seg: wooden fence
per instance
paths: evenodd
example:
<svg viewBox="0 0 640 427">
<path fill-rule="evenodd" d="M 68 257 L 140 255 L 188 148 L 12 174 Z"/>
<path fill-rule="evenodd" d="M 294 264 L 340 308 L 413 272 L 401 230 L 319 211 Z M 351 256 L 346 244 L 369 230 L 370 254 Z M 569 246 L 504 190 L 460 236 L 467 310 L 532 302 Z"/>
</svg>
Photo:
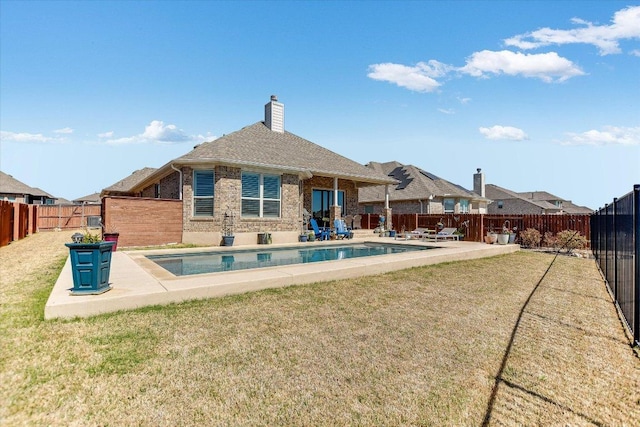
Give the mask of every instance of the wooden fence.
<svg viewBox="0 0 640 427">
<path fill-rule="evenodd" d="M 391 223 L 395 231 L 410 231 L 420 228 L 436 229 L 438 223 L 442 223 L 444 227 L 453 227 L 465 230 L 465 240 L 482 242 L 485 234 L 490 231 L 498 232 L 505 226 L 511 229 L 516 228 L 518 232 L 531 228 L 537 229 L 543 236 L 547 231 L 555 234 L 564 230 L 577 230 L 590 242 L 591 238 L 590 219 L 591 214 L 573 215 L 501 215 L 479 214 L 393 214 Z M 379 224 L 379 214 L 362 214 L 361 224 L 363 229 L 376 229 Z"/>
<path fill-rule="evenodd" d="M 30 205 L 14 202 L 4 201 L 0 201 L 0 247 L 5 246 L 12 242 L 23 238 L 37 231 L 37 213 L 40 205 Z"/>
<path fill-rule="evenodd" d="M 80 229 L 89 226 L 88 222 L 88 218 L 92 216 L 101 217 L 101 204 L 84 204 L 82 205 L 40 205 L 38 209 L 38 230 L 73 229 Z"/>
</svg>

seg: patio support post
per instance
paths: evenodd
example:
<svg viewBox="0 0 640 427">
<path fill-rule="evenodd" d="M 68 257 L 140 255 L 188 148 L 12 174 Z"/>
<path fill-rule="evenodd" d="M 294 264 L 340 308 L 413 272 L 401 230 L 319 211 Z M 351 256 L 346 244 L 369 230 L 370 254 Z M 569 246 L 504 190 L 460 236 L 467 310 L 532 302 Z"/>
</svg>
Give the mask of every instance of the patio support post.
<svg viewBox="0 0 640 427">
<path fill-rule="evenodd" d="M 393 229 L 392 220 L 392 211 L 390 207 L 389 206 L 389 184 L 385 185 L 385 198 L 384 215 L 386 219 L 385 225 L 386 229 L 387 230 L 391 230 Z"/>
<path fill-rule="evenodd" d="M 334 230 L 334 219 L 341 219 L 341 212 L 340 214 L 341 209 L 339 203 L 338 194 L 339 196 L 338 185 L 338 177 L 334 177 L 333 193 L 333 204 L 330 208 L 330 220 L 329 227 Z"/>
</svg>

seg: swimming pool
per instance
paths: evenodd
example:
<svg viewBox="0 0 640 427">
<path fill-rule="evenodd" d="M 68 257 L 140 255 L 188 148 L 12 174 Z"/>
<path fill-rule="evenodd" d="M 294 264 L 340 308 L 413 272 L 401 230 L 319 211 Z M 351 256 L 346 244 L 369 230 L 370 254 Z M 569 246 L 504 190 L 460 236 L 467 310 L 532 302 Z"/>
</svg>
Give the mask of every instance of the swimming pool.
<svg viewBox="0 0 640 427">
<path fill-rule="evenodd" d="M 299 246 L 295 247 L 267 248 L 226 251 L 211 251 L 192 253 L 152 255 L 145 256 L 150 260 L 176 276 L 180 276 L 251 269 L 292 264 L 299 264 L 383 255 L 431 249 L 434 247 L 373 243 L 366 242 L 308 248 Z"/>
</svg>

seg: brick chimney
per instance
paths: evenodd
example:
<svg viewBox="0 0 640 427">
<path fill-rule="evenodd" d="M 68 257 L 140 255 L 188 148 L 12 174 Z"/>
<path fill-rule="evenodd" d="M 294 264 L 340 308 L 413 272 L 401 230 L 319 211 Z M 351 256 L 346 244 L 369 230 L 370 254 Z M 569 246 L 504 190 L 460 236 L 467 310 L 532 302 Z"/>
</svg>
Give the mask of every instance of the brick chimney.
<svg viewBox="0 0 640 427">
<path fill-rule="evenodd" d="M 473 175 L 473 190 L 477 195 L 478 193 L 481 197 L 485 197 L 485 180 L 484 175 L 481 171 L 481 168 L 477 168 L 477 173 Z"/>
<path fill-rule="evenodd" d="M 271 131 L 283 133 L 284 131 L 284 105 L 278 102 L 276 95 L 271 95 L 270 102 L 265 105 L 265 124 Z"/>
</svg>

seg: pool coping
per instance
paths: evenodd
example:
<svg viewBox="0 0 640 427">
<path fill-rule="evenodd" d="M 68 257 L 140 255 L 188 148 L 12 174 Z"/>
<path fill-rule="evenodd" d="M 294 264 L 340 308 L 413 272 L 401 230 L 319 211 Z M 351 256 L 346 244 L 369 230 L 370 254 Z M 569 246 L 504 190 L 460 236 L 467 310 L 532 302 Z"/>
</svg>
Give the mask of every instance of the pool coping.
<svg viewBox="0 0 640 427">
<path fill-rule="evenodd" d="M 249 245 L 237 247 L 203 247 L 174 250 L 167 249 L 157 250 L 116 251 L 112 255 L 110 278 L 111 290 L 99 295 L 71 295 L 69 291 L 73 286 L 70 262 L 68 258 L 45 305 L 44 319 L 84 317 L 154 305 L 163 305 L 197 299 L 212 298 L 272 288 L 307 284 L 317 282 L 353 278 L 444 262 L 481 258 L 519 251 L 519 245 L 503 245 L 458 241 L 425 242 L 418 240 L 400 240 L 384 238 L 357 239 L 358 242 L 389 243 L 437 247 L 437 250 L 414 251 L 403 253 L 302 264 L 276 266 L 250 270 L 211 273 L 187 276 L 176 276 L 145 257 L 151 254 L 185 253 L 194 252 L 265 248 L 264 245 Z M 303 247 L 336 245 L 336 241 L 322 242 L 270 245 L 274 248 L 279 247 L 299 246 Z"/>
</svg>

